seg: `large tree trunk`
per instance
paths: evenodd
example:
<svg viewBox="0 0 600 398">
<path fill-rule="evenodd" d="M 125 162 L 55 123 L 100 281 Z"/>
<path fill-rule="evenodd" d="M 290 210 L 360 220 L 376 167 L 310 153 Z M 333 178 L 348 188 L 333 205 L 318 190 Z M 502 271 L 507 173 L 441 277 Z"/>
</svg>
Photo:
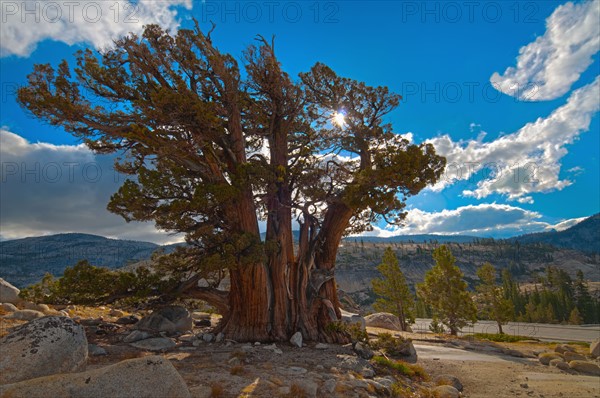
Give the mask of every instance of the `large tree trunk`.
<svg viewBox="0 0 600 398">
<path fill-rule="evenodd" d="M 352 215 L 352 211 L 346 206 L 342 204 L 334 204 L 328 210 L 320 230 L 313 239 L 308 239 L 309 224 L 304 224 L 301 232 L 300 251 L 298 259 L 298 275 L 296 296 L 298 300 L 297 306 L 299 327 L 307 339 L 332 343 L 344 343 L 349 341 L 349 335 L 341 333 L 335 328 L 327 328 L 331 323 L 341 320 L 341 313 L 334 276 L 334 270 L 338 247 L 344 232 Z"/>
</svg>

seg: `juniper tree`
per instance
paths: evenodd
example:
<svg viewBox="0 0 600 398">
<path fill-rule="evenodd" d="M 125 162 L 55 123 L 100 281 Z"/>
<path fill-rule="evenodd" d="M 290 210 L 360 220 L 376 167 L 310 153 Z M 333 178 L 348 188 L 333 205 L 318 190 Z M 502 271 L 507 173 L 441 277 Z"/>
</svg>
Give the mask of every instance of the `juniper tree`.
<svg viewBox="0 0 600 398">
<path fill-rule="evenodd" d="M 434 250 L 433 255 L 436 264 L 425 274 L 424 283 L 418 284 L 417 289 L 418 294 L 426 303 L 432 307 L 434 318 L 449 328 L 451 334 L 456 335 L 461 328 L 467 325 L 471 322 L 475 322 L 477 310 L 471 296 L 467 290 L 467 284 L 463 279 L 463 274 L 455 264 L 455 259 L 450 250 L 445 244 Z"/>
<path fill-rule="evenodd" d="M 504 292 L 502 287 L 496 285 L 496 270 L 490 263 L 486 263 L 477 270 L 477 275 L 480 279 L 480 283 L 477 287 L 477 291 L 479 295 L 480 312 L 488 319 L 494 320 L 497 324 L 499 333 L 503 334 L 502 324 L 505 324 L 514 317 L 514 304 L 508 299 L 504 298 Z"/>
<path fill-rule="evenodd" d="M 389 312 L 397 316 L 401 324 L 402 330 L 406 331 L 409 325 L 414 323 L 414 301 L 413 296 L 406 282 L 405 277 L 400 268 L 397 257 L 392 249 L 389 246 L 384 252 L 381 264 L 377 266 L 378 271 L 382 274 L 382 279 L 377 278 L 372 280 L 372 284 L 374 293 L 379 296 L 374 303 L 374 309 L 378 311 Z"/>
<path fill-rule="evenodd" d="M 89 50 L 79 51 L 74 69 L 63 60 L 56 69 L 49 65 L 36 65 L 27 85 L 18 91 L 18 101 L 34 115 L 69 132 L 97 153 L 119 153 L 115 169 L 130 176 L 111 198 L 108 209 L 128 220 L 153 221 L 160 230 L 183 233 L 188 244 L 161 262 L 162 271 L 177 283 L 175 288 L 164 292 L 164 296 L 185 296 L 205 299 L 224 315 L 218 328 L 226 337 L 239 341 L 283 341 L 299 330 L 306 339 L 331 342 L 348 340 L 344 334 L 326 326 L 341 318 L 334 278 L 335 257 L 343 235 L 363 231 L 379 218 L 396 225 L 404 218 L 405 199 L 438 180 L 446 164 L 430 144 L 415 145 L 394 132 L 383 118 L 399 105 L 400 96 L 383 87 L 373 87 L 338 75 L 328 67 L 319 63 L 295 80 L 283 71 L 272 43 L 260 37 L 244 52 L 245 75 L 232 55 L 221 52 L 196 21 L 195 27 L 172 34 L 155 25 L 146 26 L 142 36 L 130 35 L 117 40 L 112 48 L 99 53 Z M 218 290 L 218 280 L 226 273 L 230 281 L 229 291 Z M 300 226 L 298 247 L 294 245 L 292 226 L 295 219 Z M 259 220 L 266 222 L 266 239 L 261 241 Z M 332 123 L 333 116 L 344 113 L 343 123 Z"/>
</svg>

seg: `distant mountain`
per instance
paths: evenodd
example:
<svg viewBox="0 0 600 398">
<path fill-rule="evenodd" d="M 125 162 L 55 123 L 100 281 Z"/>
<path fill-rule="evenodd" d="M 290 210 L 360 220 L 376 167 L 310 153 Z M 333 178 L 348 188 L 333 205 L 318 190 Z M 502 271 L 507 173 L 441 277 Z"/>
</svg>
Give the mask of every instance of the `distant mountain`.
<svg viewBox="0 0 600 398">
<path fill-rule="evenodd" d="M 465 235 L 449 235 L 427 234 L 420 234 L 416 235 L 403 235 L 388 237 L 359 236 L 355 237 L 348 237 L 343 240 L 350 242 L 354 242 L 383 243 L 395 243 L 406 242 L 423 243 L 427 242 L 450 243 L 469 243 L 481 238 Z"/>
<path fill-rule="evenodd" d="M 37 282 L 48 272 L 54 275 L 62 275 L 65 267 L 73 265 L 83 259 L 87 259 L 91 264 L 113 268 L 119 268 L 130 263 L 150 258 L 151 254 L 161 246 L 152 243 L 136 241 L 112 239 L 94 235 L 75 233 L 69 233 L 46 236 L 25 238 L 0 242 L 0 276 L 16 286 L 21 287 Z"/>
<path fill-rule="evenodd" d="M 600 212 L 563 231 L 552 231 L 540 233 L 527 234 L 509 239 L 509 241 L 516 241 L 523 244 L 536 243 L 542 243 L 562 248 L 566 248 L 580 251 L 585 253 L 600 254 Z"/>
</svg>

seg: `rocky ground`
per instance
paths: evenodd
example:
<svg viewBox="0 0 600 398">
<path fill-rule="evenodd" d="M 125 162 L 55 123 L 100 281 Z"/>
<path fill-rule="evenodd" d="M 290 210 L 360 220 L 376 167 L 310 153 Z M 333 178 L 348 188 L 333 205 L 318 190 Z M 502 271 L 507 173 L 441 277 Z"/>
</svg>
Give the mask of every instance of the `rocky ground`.
<svg viewBox="0 0 600 398">
<path fill-rule="evenodd" d="M 63 308 L 61 315 L 66 315 L 83 325 L 90 351 L 85 370 L 92 371 L 129 359 L 160 355 L 171 363 L 186 383 L 192 397 L 366 397 L 389 396 L 437 396 L 431 391 L 457 377 L 463 387 L 462 397 L 600 397 L 600 377 L 583 374 L 567 367 L 563 371 L 556 366 L 563 358 L 572 359 L 578 354 L 589 354 L 589 348 L 583 345 L 570 345 L 568 349 L 552 344 L 530 341 L 522 343 L 500 343 L 482 342 L 468 338 L 456 339 L 424 333 L 413 334 L 393 332 L 413 339 L 418 353 L 417 365 L 423 368 L 429 376 L 407 376 L 357 356 L 351 345 L 343 346 L 305 343 L 300 347 L 287 343 L 274 344 L 240 343 L 224 340 L 209 333 L 219 316 L 201 313 L 193 314 L 194 322 L 193 333 L 149 336 L 137 341 L 124 343 L 124 339 L 133 340 L 140 336 L 132 336 L 133 325 L 118 321 L 126 320 L 129 314 L 103 307 L 71 307 Z M 28 320 L 13 319 L 10 312 L 0 308 L 0 338 Z M 372 327 L 367 327 L 371 338 L 390 330 Z M 541 364 L 540 358 L 555 359 L 555 367 Z M 598 360 L 586 358 L 586 362 L 598 364 Z M 49 312 L 58 313 L 58 309 L 48 308 Z M 134 314 L 139 319 L 145 314 Z"/>
</svg>

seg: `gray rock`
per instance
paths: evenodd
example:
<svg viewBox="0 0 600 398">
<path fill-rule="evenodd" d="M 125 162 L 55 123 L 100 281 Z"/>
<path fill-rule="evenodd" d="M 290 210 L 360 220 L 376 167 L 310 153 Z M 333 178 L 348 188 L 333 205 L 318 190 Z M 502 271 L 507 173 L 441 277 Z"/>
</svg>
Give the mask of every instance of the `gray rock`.
<svg viewBox="0 0 600 398">
<path fill-rule="evenodd" d="M 600 367 L 597 365 L 591 362 L 576 360 L 569 362 L 569 367 L 575 371 L 592 375 L 600 376 Z"/>
<path fill-rule="evenodd" d="M 335 379 L 327 379 L 322 385 L 320 389 L 322 391 L 321 395 L 324 396 L 332 396 L 337 386 L 337 380 Z"/>
<path fill-rule="evenodd" d="M 19 304 L 23 301 L 19 296 L 20 290 L 8 282 L 1 278 L 0 279 L 0 302 L 4 303 Z"/>
<path fill-rule="evenodd" d="M 325 350 L 329 348 L 329 345 L 324 343 L 318 343 L 315 345 L 315 349 L 321 350 Z"/>
<path fill-rule="evenodd" d="M 569 364 L 566 362 L 560 359 L 554 359 L 550 361 L 549 364 L 551 366 L 557 367 L 558 369 L 565 370 L 565 371 L 570 370 Z"/>
<path fill-rule="evenodd" d="M 149 351 L 160 351 L 167 350 L 176 346 L 176 343 L 170 338 L 159 337 L 157 338 L 152 338 L 139 341 L 129 344 L 133 347 Z"/>
<path fill-rule="evenodd" d="M 204 333 L 202 336 L 202 340 L 205 342 L 209 343 L 213 341 L 214 337 L 214 335 L 210 333 Z"/>
<path fill-rule="evenodd" d="M 100 356 L 107 355 L 107 351 L 103 348 L 94 344 L 88 344 L 88 352 L 90 356 Z"/>
<path fill-rule="evenodd" d="M 562 354 L 563 354 L 566 352 L 575 352 L 576 350 L 575 348 L 567 344 L 560 344 L 555 347 L 555 352 Z"/>
<path fill-rule="evenodd" d="M 283 351 L 277 347 L 278 346 L 274 343 L 271 345 L 265 345 L 263 348 L 263 349 L 272 351 L 273 352 L 280 355 L 283 354 Z"/>
<path fill-rule="evenodd" d="M 105 367 L 80 373 L 64 374 L 58 374 L 7 385 L 0 386 L 0 395 L 4 397 L 12 397 L 45 398 L 49 397 L 78 398 L 132 397 L 141 398 L 190 398 L 190 393 L 183 379 L 169 361 L 159 356 L 148 356 L 146 357 L 127 360 Z"/>
<path fill-rule="evenodd" d="M 136 329 L 141 330 L 145 330 L 153 332 L 163 332 L 174 333 L 179 332 L 184 333 L 192 330 L 193 326 L 193 321 L 191 315 L 184 307 L 178 306 L 168 306 L 157 310 L 140 320 L 135 326 Z"/>
<path fill-rule="evenodd" d="M 348 324 L 353 324 L 357 323 L 360 324 L 362 329 L 365 330 L 366 328 L 366 324 L 365 319 L 361 316 L 357 314 L 351 313 L 341 309 L 342 321 Z"/>
<path fill-rule="evenodd" d="M 600 357 L 600 339 L 598 339 L 590 344 L 590 355 L 594 358 Z"/>
<path fill-rule="evenodd" d="M 6 318 L 30 321 L 46 316 L 45 314 L 39 311 L 31 310 L 25 309 L 27 310 L 18 310 L 4 317 Z"/>
<path fill-rule="evenodd" d="M 123 311 L 115 309 L 111 309 L 109 313 L 109 315 L 113 317 L 117 317 L 119 318 L 124 316 L 125 315 Z"/>
<path fill-rule="evenodd" d="M 0 309 L 1 307 L 3 311 L 8 312 L 14 312 L 18 310 L 18 309 L 14 304 L 10 303 L 3 303 L 0 305 Z"/>
<path fill-rule="evenodd" d="M 385 376 L 387 377 L 375 377 L 373 380 L 384 386 L 388 388 L 391 388 L 392 386 L 396 381 L 393 377 L 389 376 Z"/>
<path fill-rule="evenodd" d="M 131 343 L 142 340 L 147 339 L 151 337 L 151 334 L 145 331 L 135 330 L 134 330 L 126 336 L 123 340 L 123 342 L 127 343 Z"/>
<path fill-rule="evenodd" d="M 290 339 L 290 343 L 295 346 L 301 348 L 302 346 L 302 336 L 301 332 L 297 331 L 299 332 L 294 333 Z"/>
<path fill-rule="evenodd" d="M 436 387 L 432 390 L 437 398 L 458 398 L 461 396 L 460 395 L 459 391 L 455 388 L 451 386 L 447 385 L 442 385 Z"/>
<path fill-rule="evenodd" d="M 335 356 L 339 359 L 338 366 L 342 369 L 347 370 L 351 370 L 360 374 L 364 377 L 370 378 L 374 376 L 374 371 L 370 363 L 366 360 L 362 358 L 351 355 L 345 355 L 341 354 Z"/>
<path fill-rule="evenodd" d="M 366 381 L 372 388 L 370 389 L 374 389 L 377 396 L 390 396 L 391 394 L 391 388 L 376 381 L 375 380 L 367 379 Z"/>
<path fill-rule="evenodd" d="M 176 338 L 180 341 L 185 342 L 192 342 L 198 339 L 194 334 L 186 334 L 178 337 Z"/>
<path fill-rule="evenodd" d="M 459 392 L 463 391 L 463 386 L 459 379 L 457 377 L 450 375 L 443 374 L 436 377 L 434 380 L 437 385 L 449 385 L 457 389 Z"/>
<path fill-rule="evenodd" d="M 223 341 L 225 336 L 224 333 L 221 332 L 217 334 L 215 338 L 215 342 L 218 343 L 222 342 Z"/>
<path fill-rule="evenodd" d="M 139 322 L 139 318 L 133 315 L 128 315 L 130 316 L 126 316 L 118 318 L 115 322 L 117 324 L 126 325 L 133 324 L 137 324 L 135 323 Z"/>
<path fill-rule="evenodd" d="M 205 319 L 210 320 L 211 318 L 211 314 L 204 312 L 193 311 L 191 315 L 194 320 L 198 320 Z"/>
<path fill-rule="evenodd" d="M 23 308 L 26 309 L 33 310 L 41 312 L 45 314 L 49 314 L 52 312 L 47 304 L 38 304 L 26 301 L 25 300 L 22 304 Z"/>
<path fill-rule="evenodd" d="M 85 365 L 88 355 L 88 344 L 83 327 L 69 318 L 54 316 L 49 316 L 34 320 L 17 328 L 12 332 L 0 340 L 2 355 L 0 355 L 0 384 L 6 384 L 53 374 L 71 372 L 79 370 Z"/>
<path fill-rule="evenodd" d="M 313 398 L 317 397 L 318 384 L 313 380 L 309 379 L 301 378 L 299 378 L 294 381 L 294 385 L 295 384 L 303 390 L 305 394 L 304 396 L 308 398 Z"/>
<path fill-rule="evenodd" d="M 564 359 L 566 362 L 570 362 L 576 360 L 586 361 L 587 359 L 586 357 L 582 355 L 575 352 L 572 352 L 568 351 L 564 353 Z"/>
<path fill-rule="evenodd" d="M 295 366 L 291 366 L 289 367 L 281 367 L 277 369 L 280 374 L 282 374 L 290 376 L 300 376 L 304 375 L 308 372 L 306 368 Z"/>
<path fill-rule="evenodd" d="M 370 347 L 367 345 L 361 342 L 357 342 L 354 346 L 354 350 L 357 355 L 362 358 L 368 360 L 372 358 L 373 358 L 374 354 Z"/>
<path fill-rule="evenodd" d="M 380 312 L 369 315 L 364 318 L 366 326 L 373 327 L 381 328 L 398 331 L 402 330 L 400 322 L 397 316 L 393 314 L 385 312 Z"/>
<path fill-rule="evenodd" d="M 554 359 L 559 359 L 563 360 L 563 356 L 561 354 L 557 353 L 543 353 L 539 355 L 539 362 L 543 364 L 544 365 L 549 365 L 550 361 Z"/>
</svg>

